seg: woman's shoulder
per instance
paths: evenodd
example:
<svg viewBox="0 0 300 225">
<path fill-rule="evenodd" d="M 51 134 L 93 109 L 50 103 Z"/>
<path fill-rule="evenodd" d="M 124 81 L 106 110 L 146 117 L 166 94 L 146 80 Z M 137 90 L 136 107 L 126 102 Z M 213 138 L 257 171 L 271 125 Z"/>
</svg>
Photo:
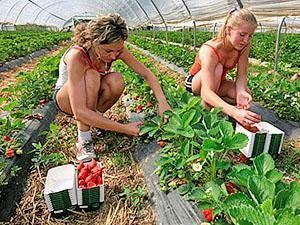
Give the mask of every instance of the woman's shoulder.
<svg viewBox="0 0 300 225">
<path fill-rule="evenodd" d="M 216 38 L 212 38 L 214 39 L 211 39 L 206 42 L 202 45 L 202 47 L 205 46 L 209 46 L 207 47 L 213 48 L 218 51 L 218 50 L 222 49 L 223 45 L 222 41 Z"/>
<path fill-rule="evenodd" d="M 86 53 L 84 53 L 84 49 L 82 47 L 75 45 L 71 47 L 66 51 L 66 52 L 64 56 L 64 62 L 65 60 L 66 64 L 71 63 L 78 63 L 83 66 L 87 66 L 89 65 L 84 56 L 82 56 Z"/>
</svg>

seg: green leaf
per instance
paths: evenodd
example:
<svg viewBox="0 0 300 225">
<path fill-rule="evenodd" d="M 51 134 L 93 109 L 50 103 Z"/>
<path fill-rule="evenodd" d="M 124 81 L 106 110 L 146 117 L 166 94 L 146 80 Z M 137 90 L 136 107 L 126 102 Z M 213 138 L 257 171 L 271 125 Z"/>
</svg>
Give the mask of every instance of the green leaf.
<svg viewBox="0 0 300 225">
<path fill-rule="evenodd" d="M 181 146 L 181 150 L 182 154 L 186 157 L 189 156 L 190 152 L 190 141 L 184 141 L 184 142 Z"/>
<path fill-rule="evenodd" d="M 300 219 L 299 215 L 295 215 L 287 209 L 284 210 L 278 215 L 277 220 L 275 224 L 276 225 L 299 225 L 300 223 Z"/>
<path fill-rule="evenodd" d="M 280 190 L 277 194 L 275 198 L 274 204 L 274 208 L 278 209 L 276 210 L 283 209 L 284 209 L 287 203 L 289 197 L 291 193 L 291 191 L 287 189 L 282 189 L 284 190 Z"/>
<path fill-rule="evenodd" d="M 187 200 L 193 200 L 199 202 L 206 200 L 207 200 L 208 197 L 207 196 L 205 192 L 199 188 L 195 188 L 194 190 L 190 192 L 187 196 Z"/>
<path fill-rule="evenodd" d="M 266 153 L 264 153 L 258 156 L 254 159 L 254 167 L 258 175 L 266 175 L 269 171 L 274 170 L 275 166 L 274 161 L 270 155 Z"/>
<path fill-rule="evenodd" d="M 186 163 L 191 162 L 197 159 L 201 158 L 205 158 L 206 157 L 202 154 L 204 153 L 202 153 L 194 155 L 187 159 Z"/>
<path fill-rule="evenodd" d="M 248 196 L 241 192 L 238 192 L 238 193 L 230 195 L 227 197 L 223 204 L 224 210 L 226 211 L 230 208 L 235 206 L 238 207 L 242 205 L 249 205 L 255 207 L 255 204 Z"/>
<path fill-rule="evenodd" d="M 230 217 L 234 224 L 243 225 L 274 225 L 275 219 L 271 216 L 260 211 L 248 205 L 239 205 L 241 206 L 237 206 L 231 207 L 228 211 L 228 213 Z"/>
<path fill-rule="evenodd" d="M 233 128 L 232 124 L 230 122 L 226 121 L 221 121 L 219 127 L 220 130 L 223 136 L 232 136 L 234 131 Z"/>
<path fill-rule="evenodd" d="M 158 127 L 152 124 L 146 124 L 140 127 L 140 135 L 143 135 L 157 128 Z"/>
<path fill-rule="evenodd" d="M 215 151 L 220 152 L 224 150 L 223 146 L 222 145 L 218 143 L 213 140 L 209 139 L 205 139 L 202 145 L 202 149 L 206 151 Z"/>
<path fill-rule="evenodd" d="M 231 164 L 230 162 L 222 160 L 217 160 L 216 163 L 216 168 L 220 169 L 227 170 L 230 168 Z"/>
<path fill-rule="evenodd" d="M 292 190 L 291 193 L 288 198 L 287 201 L 286 207 L 293 209 L 295 211 L 300 211 L 300 191 L 298 190 L 299 191 L 295 190 Z"/>
<path fill-rule="evenodd" d="M 241 133 L 236 133 L 238 134 L 234 134 L 232 138 L 227 142 L 225 147 L 228 149 L 236 150 L 246 147 L 248 143 L 248 139 L 247 136 Z"/>
<path fill-rule="evenodd" d="M 261 209 L 264 213 L 272 216 L 273 214 L 273 210 L 272 201 L 271 199 L 267 199 L 267 200 L 263 202 L 260 206 Z"/>
<path fill-rule="evenodd" d="M 159 131 L 159 128 L 156 128 L 154 129 L 149 132 L 149 136 L 151 137 L 155 136 L 153 135 Z"/>
<path fill-rule="evenodd" d="M 254 201 L 256 201 L 257 204 L 261 204 L 268 199 L 274 200 L 275 190 L 275 184 L 270 181 L 266 178 L 262 176 L 259 176 L 255 175 L 251 177 L 250 177 L 248 181 L 248 187 L 250 194 Z"/>
<path fill-rule="evenodd" d="M 180 129 L 176 132 L 182 136 L 189 138 L 193 138 L 194 137 L 194 133 L 193 129 L 189 126 L 188 126 L 184 129 Z"/>
<path fill-rule="evenodd" d="M 283 176 L 283 173 L 275 168 L 275 169 L 268 172 L 267 172 L 266 176 L 271 182 L 276 183 L 281 180 L 282 180 Z"/>
<path fill-rule="evenodd" d="M 205 184 L 205 188 L 206 190 L 210 188 L 212 188 L 212 196 L 215 202 L 216 200 L 216 202 L 220 201 L 222 190 L 220 186 L 214 182 L 212 181 L 209 182 Z"/>
<path fill-rule="evenodd" d="M 190 123 L 194 117 L 196 113 L 196 110 L 193 109 L 189 111 L 184 113 L 183 117 L 182 118 L 183 124 L 183 128 L 186 128 Z"/>
<path fill-rule="evenodd" d="M 187 183 L 189 184 L 181 185 L 177 190 L 179 191 L 180 195 L 184 195 L 191 191 L 195 186 L 193 183 Z"/>
</svg>

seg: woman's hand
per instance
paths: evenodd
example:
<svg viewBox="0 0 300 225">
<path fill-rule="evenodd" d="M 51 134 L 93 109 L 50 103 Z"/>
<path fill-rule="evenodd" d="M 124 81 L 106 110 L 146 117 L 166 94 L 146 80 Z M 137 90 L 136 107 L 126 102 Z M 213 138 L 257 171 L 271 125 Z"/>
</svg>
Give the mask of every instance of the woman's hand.
<svg viewBox="0 0 300 225">
<path fill-rule="evenodd" d="M 237 107 L 243 109 L 248 109 L 250 108 L 250 104 L 252 100 L 252 98 L 250 94 L 250 93 L 245 90 L 241 91 L 238 91 L 237 94 L 236 99 Z"/>
<path fill-rule="evenodd" d="M 123 132 L 129 135 L 135 136 L 139 136 L 140 129 L 139 126 L 140 126 L 144 123 L 141 121 L 137 121 L 139 122 L 134 122 L 126 124 L 126 130 L 127 131 Z"/>
<path fill-rule="evenodd" d="M 171 110 L 171 108 L 168 103 L 167 100 L 163 100 L 165 101 L 158 102 L 158 109 L 159 115 L 163 116 L 163 113 L 166 111 Z"/>
<path fill-rule="evenodd" d="M 236 108 L 236 109 L 233 116 L 235 120 L 240 123 L 240 124 L 244 126 L 249 125 L 260 122 L 261 120 L 261 116 L 248 110 L 244 109 L 242 109 Z"/>
</svg>

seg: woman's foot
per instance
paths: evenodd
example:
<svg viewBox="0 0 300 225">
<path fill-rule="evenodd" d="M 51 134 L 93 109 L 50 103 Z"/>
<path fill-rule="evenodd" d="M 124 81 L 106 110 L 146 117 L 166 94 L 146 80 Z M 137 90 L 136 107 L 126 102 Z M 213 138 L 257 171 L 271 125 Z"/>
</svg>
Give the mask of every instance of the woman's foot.
<svg viewBox="0 0 300 225">
<path fill-rule="evenodd" d="M 91 140 L 82 140 L 77 142 L 76 143 L 76 159 L 80 161 L 89 161 L 96 157 L 96 155 L 94 151 L 93 145 L 93 141 Z"/>
</svg>

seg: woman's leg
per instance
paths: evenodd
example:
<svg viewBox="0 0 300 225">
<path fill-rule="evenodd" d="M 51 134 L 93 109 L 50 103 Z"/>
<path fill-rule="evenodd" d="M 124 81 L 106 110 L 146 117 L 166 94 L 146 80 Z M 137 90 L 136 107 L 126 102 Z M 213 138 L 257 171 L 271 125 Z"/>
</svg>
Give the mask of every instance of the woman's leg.
<svg viewBox="0 0 300 225">
<path fill-rule="evenodd" d="M 80 121 L 77 121 L 78 133 L 78 141 L 76 144 L 76 158 L 81 161 L 87 161 L 91 159 L 96 157 L 94 152 L 90 130 L 90 126 Z M 96 106 L 99 92 L 101 84 L 101 77 L 98 72 L 92 69 L 87 70 L 83 80 L 84 84 L 85 90 L 82 94 L 83 99 L 86 99 L 86 103 L 88 108 L 92 110 L 96 110 Z M 74 114 L 71 107 L 68 91 L 69 83 L 67 82 L 60 90 L 57 94 L 56 99 L 57 103 L 61 110 L 72 115 Z"/>
<path fill-rule="evenodd" d="M 97 108 L 98 111 L 102 113 L 106 112 L 107 110 L 113 106 L 120 97 L 125 87 L 125 83 L 121 73 L 113 72 L 102 77 L 101 85 L 98 97 Z"/>
<path fill-rule="evenodd" d="M 86 95 L 86 100 L 88 108 L 92 110 L 96 110 L 97 101 L 101 84 L 101 77 L 97 71 L 92 69 L 90 69 L 86 71 L 84 82 L 85 82 L 85 92 L 82 94 Z M 74 114 L 72 110 L 69 97 L 68 90 L 69 83 L 67 82 L 60 90 L 57 94 L 56 100 L 58 105 L 63 111 L 72 115 Z M 78 122 L 78 129 L 81 131 L 89 131 L 91 127 L 79 121 Z"/>
<path fill-rule="evenodd" d="M 193 94 L 198 96 L 202 94 L 201 93 L 202 82 L 206 82 L 202 80 L 204 79 L 203 78 L 202 74 L 203 72 L 201 69 L 194 77 L 192 81 L 192 88 Z M 223 71 L 223 65 L 219 63 L 218 63 L 215 70 L 215 82 L 213 87 L 213 91 L 217 93 L 220 87 Z M 210 108 L 211 106 L 203 100 L 202 101 L 202 105 L 207 108 Z"/>
</svg>

